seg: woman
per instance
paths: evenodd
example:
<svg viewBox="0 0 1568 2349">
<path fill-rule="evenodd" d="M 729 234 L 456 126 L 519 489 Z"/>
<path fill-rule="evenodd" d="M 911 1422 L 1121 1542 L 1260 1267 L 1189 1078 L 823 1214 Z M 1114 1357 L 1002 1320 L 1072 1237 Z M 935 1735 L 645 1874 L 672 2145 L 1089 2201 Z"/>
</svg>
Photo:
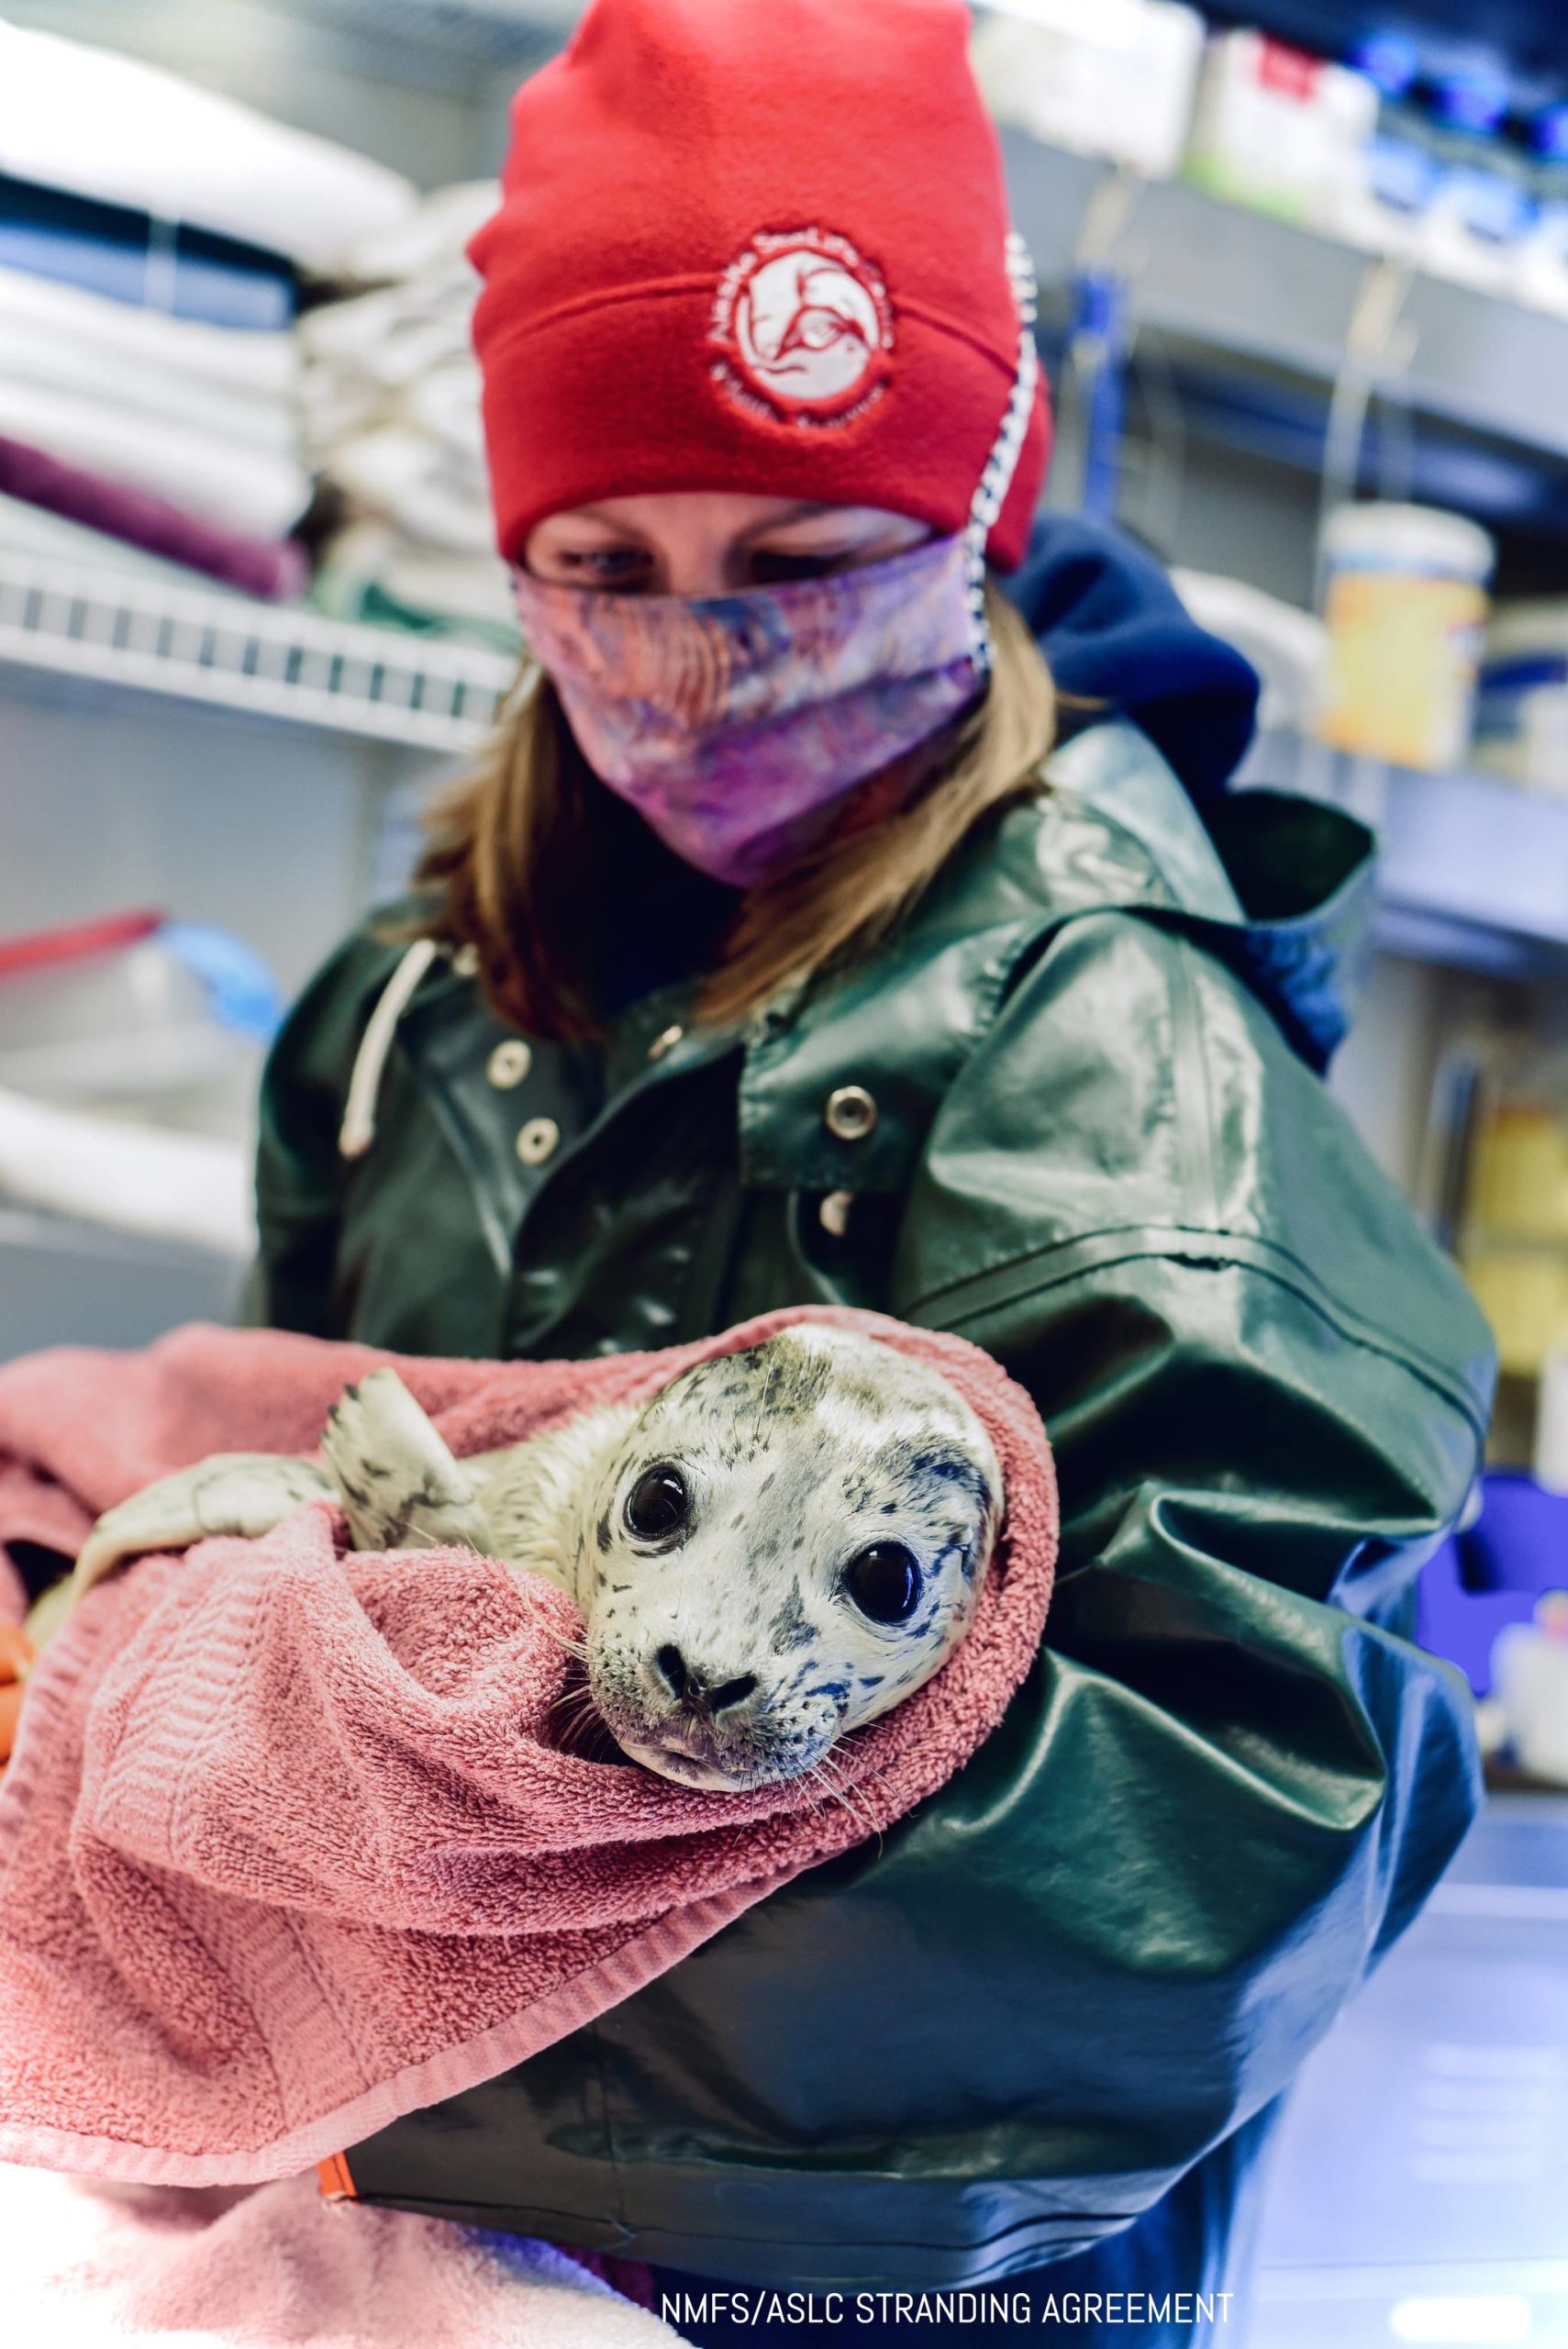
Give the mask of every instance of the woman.
<svg viewBox="0 0 1568 2349">
<path fill-rule="evenodd" d="M 349 2151 L 359 2193 L 647 2258 L 673 2276 L 873 2290 L 1030 2277 L 1071 2338 L 1207 2339 L 1204 2296 L 1235 2289 L 1247 2184 L 1273 2099 L 1434 1882 L 1474 1807 L 1474 1751 L 1454 1676 L 1395 1636 L 1416 1571 L 1464 1503 L 1487 1414 L 1492 1363 L 1480 1319 L 1318 1083 L 1340 1029 L 1334 952 L 1366 899 L 1366 835 L 1326 809 L 1221 789 L 1251 716 L 1238 662 L 1189 626 L 1153 570 L 1069 524 L 1046 525 L 1015 591 L 1058 674 L 996 582 L 1024 556 L 1047 436 L 994 142 L 967 73 L 961 0 L 594 0 L 569 50 L 519 93 L 502 207 L 475 241 L 487 433 L 500 542 L 539 660 L 484 770 L 439 811 L 417 899 L 335 957 L 284 1029 L 265 1087 L 259 1315 L 284 1325 L 427 1353 L 564 1356 L 662 1344 L 804 1299 L 862 1304 L 976 1339 L 1031 1389 L 1057 1446 L 1065 1539 L 1048 1647 L 1001 1730 L 953 1785 L 881 1843 L 803 1876 L 603 2020 L 510 2075 Z M 1151 2293 L 1141 2312 L 1067 2324 L 1082 2291 Z"/>
</svg>

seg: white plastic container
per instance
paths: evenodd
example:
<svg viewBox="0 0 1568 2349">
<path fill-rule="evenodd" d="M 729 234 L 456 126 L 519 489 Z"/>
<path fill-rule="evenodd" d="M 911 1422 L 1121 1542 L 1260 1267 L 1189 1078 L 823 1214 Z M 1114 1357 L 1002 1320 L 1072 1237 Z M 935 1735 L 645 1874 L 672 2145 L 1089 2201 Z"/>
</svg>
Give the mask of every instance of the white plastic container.
<svg viewBox="0 0 1568 2349">
<path fill-rule="evenodd" d="M 1506 76 L 1471 72 L 1438 76 L 1430 98 L 1431 138 L 1439 170 L 1438 184 L 1425 222 L 1419 262 L 1430 273 L 1498 295 L 1508 293 L 1537 217 L 1529 161 L 1518 145 L 1502 134 L 1511 92 Z"/>
<path fill-rule="evenodd" d="M 1323 222 L 1324 228 L 1361 250 L 1385 254 L 1414 263 L 1423 259 L 1428 217 L 1437 195 L 1440 174 L 1431 154 L 1400 128 L 1385 131 L 1380 125 L 1379 134 L 1365 147 L 1358 165 L 1348 173 Z"/>
<path fill-rule="evenodd" d="M 1379 100 L 1376 87 L 1367 76 L 1287 46 L 1259 31 L 1240 30 L 1214 35 L 1208 44 L 1200 81 L 1186 167 L 1189 177 L 1220 196 L 1310 226 L 1332 228 L 1343 206 L 1344 189 L 1364 178 L 1365 158 L 1376 130 Z"/>
<path fill-rule="evenodd" d="M 1531 1470 L 1535 1482 L 1547 1491 L 1568 1497 L 1568 1347 L 1560 1341 L 1551 1348 L 1542 1363 L 1538 1395 L 1536 1430 Z"/>
<path fill-rule="evenodd" d="M 1535 791 L 1568 797 L 1568 598 L 1514 601 L 1495 609 L 1485 646 L 1476 715 L 1475 760 L 1478 765 Z"/>
<path fill-rule="evenodd" d="M 1436 773 L 1460 766 L 1468 751 L 1496 548 L 1486 532 L 1464 518 L 1418 506 L 1371 503 L 1340 508 L 1330 519 L 1324 536 L 1324 615 L 1329 640 L 1319 736 L 1333 748 Z"/>
<path fill-rule="evenodd" d="M 210 989 L 188 960 L 171 950 L 165 931 L 154 931 L 117 947 L 6 973 L 0 978 L 0 1088 L 40 1101 L 230 1138 L 248 1132 L 263 1051 L 261 1040 L 215 1017 Z"/>
<path fill-rule="evenodd" d="M 1540 208 L 1530 232 L 1518 251 L 1508 290 L 1513 299 L 1560 318 L 1568 318 L 1568 202 L 1555 201 Z"/>
<path fill-rule="evenodd" d="M 1509 1626 L 1496 1640 L 1492 1659 L 1493 1688 L 1507 1724 L 1508 1739 L 1523 1769 L 1534 1776 L 1568 1787 L 1568 1589 L 1547 1592 L 1536 1604 L 1533 1624 Z"/>
<path fill-rule="evenodd" d="M 1206 29 L 1197 11 L 1175 0 L 992 0 L 976 19 L 971 58 L 984 97 L 995 120 L 1018 126 L 1044 142 L 1115 161 L 1149 177 L 1171 176 L 1178 169 L 1186 141 Z"/>
<path fill-rule="evenodd" d="M 1510 290 L 1514 298 L 1560 317 L 1568 317 L 1568 107 L 1560 104 L 1541 109 L 1530 126 L 1530 145 L 1534 151 L 1534 183 L 1535 216 L 1532 229 L 1518 255 Z"/>
</svg>

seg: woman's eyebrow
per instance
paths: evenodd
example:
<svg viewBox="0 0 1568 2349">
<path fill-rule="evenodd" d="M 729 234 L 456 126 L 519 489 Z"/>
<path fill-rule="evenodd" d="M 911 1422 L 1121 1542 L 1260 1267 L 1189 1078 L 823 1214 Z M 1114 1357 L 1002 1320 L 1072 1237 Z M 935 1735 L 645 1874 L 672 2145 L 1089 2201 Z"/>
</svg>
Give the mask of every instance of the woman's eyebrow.
<svg viewBox="0 0 1568 2349">
<path fill-rule="evenodd" d="M 589 519 L 598 523 L 623 539 L 635 540 L 639 544 L 646 544 L 641 533 L 617 518 L 595 506 L 573 509 L 570 514 L 561 518 L 567 521 Z"/>
<path fill-rule="evenodd" d="M 755 524 L 740 534 L 737 542 L 745 546 L 756 539 L 822 515 L 836 514 L 848 517 L 856 510 L 830 501 L 801 503 Z"/>
</svg>

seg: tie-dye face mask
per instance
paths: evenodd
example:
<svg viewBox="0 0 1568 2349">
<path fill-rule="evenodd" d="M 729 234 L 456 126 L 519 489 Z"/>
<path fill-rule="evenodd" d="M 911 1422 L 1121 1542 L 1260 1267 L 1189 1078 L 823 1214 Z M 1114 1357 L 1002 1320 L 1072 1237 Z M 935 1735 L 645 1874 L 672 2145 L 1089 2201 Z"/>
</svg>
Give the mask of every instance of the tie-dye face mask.
<svg viewBox="0 0 1568 2349">
<path fill-rule="evenodd" d="M 889 559 L 825 577 L 701 599 L 579 589 L 513 573 L 518 616 L 532 652 L 553 682 L 579 747 L 602 781 L 638 808 L 651 829 L 687 863 L 728 884 L 749 888 L 784 870 L 832 828 L 846 793 L 929 738 L 973 700 L 985 679 L 985 653 L 963 538 L 932 540 Z"/>
</svg>

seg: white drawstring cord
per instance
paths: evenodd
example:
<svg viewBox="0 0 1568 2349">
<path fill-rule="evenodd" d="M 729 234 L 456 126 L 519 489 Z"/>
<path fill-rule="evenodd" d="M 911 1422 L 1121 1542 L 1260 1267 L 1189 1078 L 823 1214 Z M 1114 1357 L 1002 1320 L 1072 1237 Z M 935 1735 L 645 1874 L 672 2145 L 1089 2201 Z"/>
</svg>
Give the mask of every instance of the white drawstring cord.
<svg viewBox="0 0 1568 2349">
<path fill-rule="evenodd" d="M 353 1066 L 338 1141 L 340 1156 L 355 1159 L 368 1151 L 374 1137 L 376 1104 L 384 1065 L 399 1019 L 440 948 L 435 941 L 425 939 L 413 943 L 402 957 L 368 1021 Z"/>
<path fill-rule="evenodd" d="M 1007 234 L 1005 260 L 1018 317 L 1019 339 L 1014 384 L 1003 418 L 975 491 L 966 531 L 968 586 L 976 666 L 984 674 L 990 670 L 993 651 L 984 608 L 986 540 L 1005 502 L 1029 429 L 1040 373 L 1034 337 L 1036 305 L 1034 268 L 1025 240 L 1015 229 Z"/>
</svg>

